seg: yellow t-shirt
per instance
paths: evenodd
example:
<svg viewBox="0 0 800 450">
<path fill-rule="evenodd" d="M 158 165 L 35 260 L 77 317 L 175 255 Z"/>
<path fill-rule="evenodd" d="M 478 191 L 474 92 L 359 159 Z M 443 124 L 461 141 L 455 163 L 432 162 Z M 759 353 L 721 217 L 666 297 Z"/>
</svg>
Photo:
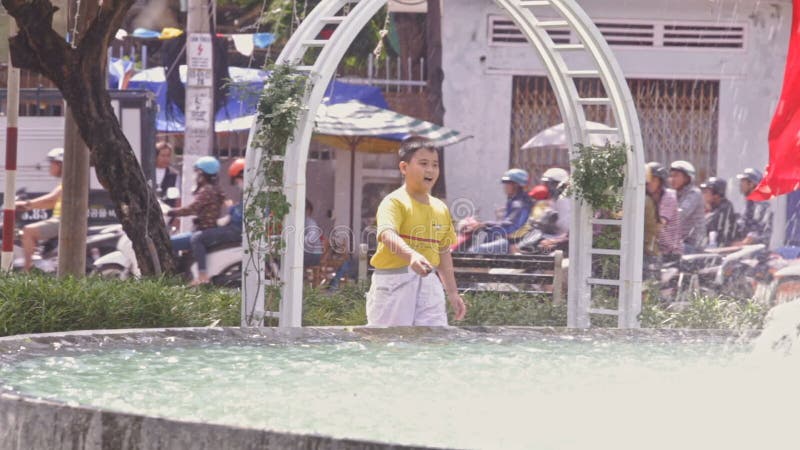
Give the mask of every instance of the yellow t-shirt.
<svg viewBox="0 0 800 450">
<path fill-rule="evenodd" d="M 384 230 L 393 230 L 413 249 L 425 257 L 433 266 L 438 266 L 440 262 L 439 253 L 453 244 L 456 239 L 455 231 L 448 208 L 445 203 L 429 194 L 429 204 L 424 204 L 412 199 L 403 186 L 384 197 L 380 204 L 377 213 L 377 226 L 378 238 Z M 393 269 L 407 266 L 407 261 L 390 251 L 379 239 L 377 250 L 370 262 L 376 269 Z"/>
<path fill-rule="evenodd" d="M 62 202 L 62 198 L 60 195 L 57 201 L 54 206 L 53 211 L 52 217 L 55 218 L 59 218 L 61 214 Z M 61 184 L 57 185 L 60 189 L 61 185 Z"/>
</svg>

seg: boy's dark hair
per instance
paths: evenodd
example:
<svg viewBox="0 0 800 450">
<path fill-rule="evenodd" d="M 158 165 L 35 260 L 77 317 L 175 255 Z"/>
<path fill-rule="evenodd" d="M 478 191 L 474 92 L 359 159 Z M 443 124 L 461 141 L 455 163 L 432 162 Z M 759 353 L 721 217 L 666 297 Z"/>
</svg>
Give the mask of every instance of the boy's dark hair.
<svg viewBox="0 0 800 450">
<path fill-rule="evenodd" d="M 409 163 L 416 151 L 422 148 L 428 148 L 436 152 L 437 148 L 430 139 L 415 135 L 411 135 L 403 139 L 398 154 L 401 161 Z"/>
<path fill-rule="evenodd" d="M 306 210 L 313 213 L 313 206 L 311 202 L 307 199 L 306 200 Z"/>
</svg>

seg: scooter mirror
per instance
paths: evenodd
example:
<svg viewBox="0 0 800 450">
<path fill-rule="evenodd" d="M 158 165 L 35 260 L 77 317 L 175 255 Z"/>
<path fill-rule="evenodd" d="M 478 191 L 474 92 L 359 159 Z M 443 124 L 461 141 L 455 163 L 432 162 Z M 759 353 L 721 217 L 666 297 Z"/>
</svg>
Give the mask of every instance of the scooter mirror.
<svg viewBox="0 0 800 450">
<path fill-rule="evenodd" d="M 166 198 L 170 200 L 172 200 L 180 198 L 180 190 L 176 187 L 169 187 L 166 192 Z"/>
</svg>

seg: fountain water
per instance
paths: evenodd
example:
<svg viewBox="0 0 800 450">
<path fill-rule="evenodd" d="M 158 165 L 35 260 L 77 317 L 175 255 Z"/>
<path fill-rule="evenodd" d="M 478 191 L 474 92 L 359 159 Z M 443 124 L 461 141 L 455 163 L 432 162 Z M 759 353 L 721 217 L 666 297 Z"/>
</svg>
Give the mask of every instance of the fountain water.
<svg viewBox="0 0 800 450">
<path fill-rule="evenodd" d="M 0 448 L 255 448 L 266 443 L 277 447 L 352 448 L 394 448 L 398 445 L 470 448 L 677 448 L 790 448 L 793 415 L 777 413 L 787 399 L 797 397 L 797 359 L 782 356 L 792 348 L 782 345 L 780 354 L 751 350 L 773 347 L 764 341 L 786 335 L 769 327 L 758 340 L 713 332 L 589 330 L 585 331 L 521 328 L 463 329 L 207 329 L 74 333 L 1 338 Z M 796 305 L 782 311 L 800 312 Z"/>
</svg>

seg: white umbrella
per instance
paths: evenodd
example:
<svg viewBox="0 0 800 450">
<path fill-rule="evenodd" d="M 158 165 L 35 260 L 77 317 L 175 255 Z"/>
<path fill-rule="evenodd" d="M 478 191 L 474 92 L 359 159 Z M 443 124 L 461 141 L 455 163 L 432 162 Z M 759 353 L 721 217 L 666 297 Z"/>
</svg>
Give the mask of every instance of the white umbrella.
<svg viewBox="0 0 800 450">
<path fill-rule="evenodd" d="M 522 146 L 521 150 L 527 150 L 541 148 L 551 148 L 555 147 L 567 149 L 568 145 L 566 135 L 564 122 L 548 128 L 540 132 Z M 620 141 L 618 135 L 612 132 L 612 128 L 604 124 L 595 122 L 587 121 L 586 125 L 589 130 L 600 131 L 607 131 L 610 133 L 590 133 L 588 145 L 602 146 L 609 142 L 613 144 Z"/>
</svg>

